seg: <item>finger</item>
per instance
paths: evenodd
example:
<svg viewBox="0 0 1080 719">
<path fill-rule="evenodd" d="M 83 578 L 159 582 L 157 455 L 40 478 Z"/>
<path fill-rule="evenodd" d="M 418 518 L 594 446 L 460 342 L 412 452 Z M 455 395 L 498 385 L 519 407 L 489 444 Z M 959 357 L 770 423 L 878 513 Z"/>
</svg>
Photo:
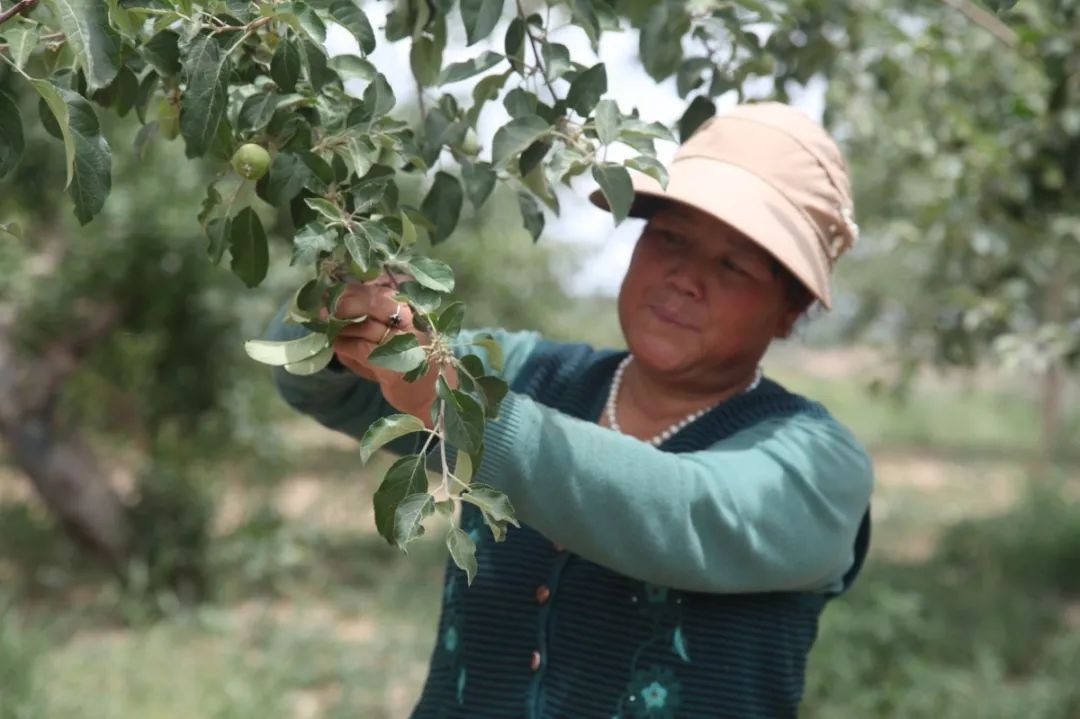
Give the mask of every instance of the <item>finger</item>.
<svg viewBox="0 0 1080 719">
<path fill-rule="evenodd" d="M 392 288 L 367 286 L 364 290 L 342 295 L 337 307 L 336 315 L 343 318 L 365 316 L 387 323 L 390 317 L 396 314 L 399 318 L 398 329 L 407 329 L 412 327 L 412 313 L 407 304 L 397 301 L 393 298 L 397 291 Z"/>
<path fill-rule="evenodd" d="M 377 320 L 370 318 L 362 323 L 350 325 L 341 329 L 337 335 L 339 339 L 343 338 L 347 339 L 368 341 L 374 343 L 379 343 L 382 338 L 387 335 L 388 325 Z"/>
</svg>

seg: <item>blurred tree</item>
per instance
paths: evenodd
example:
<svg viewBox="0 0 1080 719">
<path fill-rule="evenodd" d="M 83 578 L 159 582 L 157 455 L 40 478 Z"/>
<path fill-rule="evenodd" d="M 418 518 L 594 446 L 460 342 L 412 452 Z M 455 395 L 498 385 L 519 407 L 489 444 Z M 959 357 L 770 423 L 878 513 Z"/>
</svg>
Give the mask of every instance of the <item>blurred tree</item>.
<svg viewBox="0 0 1080 719">
<path fill-rule="evenodd" d="M 1080 365 L 1080 155 L 1080 4 L 1074 0 L 1031 0 L 1020 4 L 1004 3 L 1000 17 L 965 2 L 866 3 L 853 19 L 852 45 L 837 59 L 829 83 L 829 120 L 847 147 L 856 179 L 857 203 L 868 239 L 853 255 L 862 266 L 847 273 L 860 306 L 852 329 L 883 331 L 896 342 L 901 363 L 910 369 L 919 359 L 966 366 L 991 358 L 1028 369 L 1042 378 L 1045 446 L 1048 453 L 1061 440 L 1062 369 Z"/>
<path fill-rule="evenodd" d="M 0 196 L 0 212 L 19 222 L 24 242 L 5 241 L 0 250 L 0 437 L 55 516 L 124 578 L 135 563 L 142 564 L 148 589 L 179 588 L 188 596 L 197 596 L 204 586 L 202 557 L 211 517 L 206 506 L 206 484 L 196 481 L 205 461 L 234 441 L 234 409 L 227 405 L 226 390 L 244 382 L 237 313 L 230 308 L 243 286 L 206 263 L 201 242 L 193 242 L 189 211 L 200 200 L 206 176 L 167 145 L 139 157 L 128 143 L 116 143 L 113 202 L 92 226 L 76 230 L 61 196 L 49 189 L 63 183 L 63 154 L 38 126 L 26 134 L 27 150 L 36 160 L 17 167 Z M 95 449 L 101 437 L 124 437 L 145 459 L 130 497 L 117 488 Z M 110 137 L 132 136 L 131 121 L 115 120 L 105 126 Z M 36 99 L 23 93 L 16 97 L 33 112 Z"/>
</svg>

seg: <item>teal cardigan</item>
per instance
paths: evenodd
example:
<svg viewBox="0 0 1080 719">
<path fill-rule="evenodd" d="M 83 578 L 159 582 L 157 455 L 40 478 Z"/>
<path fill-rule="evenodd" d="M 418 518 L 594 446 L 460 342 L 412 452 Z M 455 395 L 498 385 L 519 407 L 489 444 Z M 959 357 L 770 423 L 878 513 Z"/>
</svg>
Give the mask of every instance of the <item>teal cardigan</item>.
<svg viewBox="0 0 1080 719">
<path fill-rule="evenodd" d="M 825 602 L 851 585 L 867 550 L 872 469 L 866 453 L 850 433 L 822 408 L 767 379 L 755 390 L 721 404 L 657 448 L 596 424 L 622 353 L 544 341 L 534 333 L 495 332 L 506 357 L 504 377 L 512 386 L 498 418 L 486 431 L 484 461 L 477 478 L 507 492 L 523 525 L 495 544 L 474 508 L 467 506 L 460 521 L 478 543 L 479 576 L 469 588 L 461 571 L 448 561 L 438 635 L 427 682 L 412 718 L 513 719 L 795 717 L 803 690 L 805 664 Z M 373 385 L 347 372 L 328 370 L 307 378 L 275 373 L 285 401 L 329 427 L 360 437 L 373 420 L 393 411 Z M 278 318 L 267 334 L 278 340 L 303 332 Z"/>
</svg>

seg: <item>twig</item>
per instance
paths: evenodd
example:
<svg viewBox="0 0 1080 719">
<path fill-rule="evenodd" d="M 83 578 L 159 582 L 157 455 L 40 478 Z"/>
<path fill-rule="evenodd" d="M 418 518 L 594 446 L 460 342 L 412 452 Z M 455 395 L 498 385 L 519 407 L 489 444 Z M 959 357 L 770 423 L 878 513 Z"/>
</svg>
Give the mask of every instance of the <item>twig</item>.
<svg viewBox="0 0 1080 719">
<path fill-rule="evenodd" d="M 972 22 L 988 31 L 1004 44 L 1011 48 L 1016 46 L 1019 40 L 1015 31 L 990 12 L 979 7 L 969 0 L 940 0 L 943 4 L 959 12 Z"/>
<path fill-rule="evenodd" d="M 538 47 L 536 39 L 533 35 L 530 28 L 525 15 L 521 0 L 516 0 L 516 5 L 518 10 L 518 14 L 524 25 L 526 34 L 529 38 L 536 62 L 541 71 L 541 74 L 551 95 L 552 103 L 558 99 L 557 95 L 549 78 L 547 68 L 543 63 L 542 57 Z"/>
<path fill-rule="evenodd" d="M 30 11 L 38 4 L 39 0 L 21 0 L 7 10 L 0 13 L 0 25 L 17 15 L 24 14 Z"/>
<path fill-rule="evenodd" d="M 440 442 L 439 446 L 441 459 L 442 471 L 442 487 L 447 496 L 450 497 L 450 488 L 448 480 L 449 472 L 446 451 L 445 412 L 445 400 L 440 400 L 440 405 L 438 421 L 438 431 L 440 435 Z"/>
</svg>

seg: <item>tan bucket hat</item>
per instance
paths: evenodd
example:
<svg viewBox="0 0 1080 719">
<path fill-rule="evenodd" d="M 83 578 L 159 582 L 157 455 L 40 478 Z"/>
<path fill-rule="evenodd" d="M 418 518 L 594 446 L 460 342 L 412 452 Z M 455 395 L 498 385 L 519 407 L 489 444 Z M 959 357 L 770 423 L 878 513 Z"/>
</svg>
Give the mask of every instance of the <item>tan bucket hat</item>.
<svg viewBox="0 0 1080 719">
<path fill-rule="evenodd" d="M 655 209 L 657 199 L 689 205 L 719 218 L 764 248 L 797 277 L 827 307 L 831 307 L 830 275 L 837 258 L 858 240 L 847 165 L 836 143 L 820 125 L 794 107 L 774 102 L 745 104 L 705 122 L 678 150 L 669 167 L 669 182 L 665 191 L 652 177 L 631 170 L 636 197 L 630 215 L 645 218 Z M 609 209 L 603 194 L 596 190 L 589 198 L 601 208 Z"/>
</svg>

